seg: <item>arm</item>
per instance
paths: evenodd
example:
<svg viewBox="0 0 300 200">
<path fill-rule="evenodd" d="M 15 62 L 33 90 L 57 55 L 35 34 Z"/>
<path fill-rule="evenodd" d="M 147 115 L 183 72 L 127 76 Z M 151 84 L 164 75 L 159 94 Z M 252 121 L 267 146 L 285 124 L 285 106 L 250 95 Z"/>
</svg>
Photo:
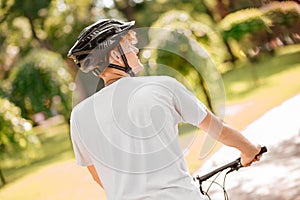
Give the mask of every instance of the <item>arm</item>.
<svg viewBox="0 0 300 200">
<path fill-rule="evenodd" d="M 94 165 L 89 165 L 91 166 L 87 166 L 88 169 L 93 178 L 101 187 L 101 188 L 105 189 L 104 188 L 99 177 L 95 168 Z"/>
<path fill-rule="evenodd" d="M 231 147 L 237 148 L 241 153 L 241 162 L 243 166 L 247 166 L 251 165 L 253 161 L 257 161 L 260 159 L 255 159 L 255 156 L 259 153 L 260 149 L 260 146 L 256 146 L 254 145 L 238 131 L 234 129 L 228 125 L 224 123 L 209 111 L 207 109 L 207 114 L 203 121 L 197 126 L 219 141 L 224 144 Z"/>
</svg>

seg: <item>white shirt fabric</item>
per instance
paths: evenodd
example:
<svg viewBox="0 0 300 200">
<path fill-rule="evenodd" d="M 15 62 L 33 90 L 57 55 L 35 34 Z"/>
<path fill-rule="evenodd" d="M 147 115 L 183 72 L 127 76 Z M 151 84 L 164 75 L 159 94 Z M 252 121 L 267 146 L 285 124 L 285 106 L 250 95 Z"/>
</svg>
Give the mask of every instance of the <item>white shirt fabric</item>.
<svg viewBox="0 0 300 200">
<path fill-rule="evenodd" d="M 183 154 L 178 142 L 178 122 L 185 122 L 197 126 L 206 116 L 206 108 L 200 101 L 181 84 L 173 78 L 162 76 L 150 76 L 148 77 L 125 77 L 104 88 L 80 103 L 73 110 L 71 116 L 71 138 L 77 163 L 82 166 L 94 165 L 104 187 L 108 200 L 184 200 L 201 199 L 199 190 L 189 173 Z"/>
</svg>

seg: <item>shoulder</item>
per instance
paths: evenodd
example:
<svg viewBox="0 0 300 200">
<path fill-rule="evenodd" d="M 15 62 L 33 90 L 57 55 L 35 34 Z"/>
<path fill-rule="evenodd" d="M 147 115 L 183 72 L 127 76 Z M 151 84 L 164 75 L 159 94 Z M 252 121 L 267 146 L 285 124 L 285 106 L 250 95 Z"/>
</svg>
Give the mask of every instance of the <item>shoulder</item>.
<svg viewBox="0 0 300 200">
<path fill-rule="evenodd" d="M 175 94 L 181 91 L 181 90 L 185 90 L 185 86 L 174 78 L 169 76 L 146 76 L 142 77 L 135 77 L 136 83 L 136 85 L 139 85 L 142 90 L 146 91 L 150 94 L 160 91 L 161 92 L 165 92 Z"/>
<path fill-rule="evenodd" d="M 145 81 L 169 81 L 176 80 L 175 78 L 168 76 L 138 76 L 140 77 L 135 77 L 133 78 L 139 79 Z"/>
<path fill-rule="evenodd" d="M 92 96 L 91 96 L 87 98 L 82 101 L 73 107 L 72 112 L 71 110 L 71 115 L 70 119 L 71 121 L 75 120 L 75 116 L 79 115 L 79 113 L 81 113 L 85 111 L 86 110 L 87 110 L 86 108 L 90 106 L 92 102 Z"/>
<path fill-rule="evenodd" d="M 136 77 L 136 80 L 140 81 L 144 83 L 155 83 L 164 84 L 166 86 L 173 86 L 180 85 L 182 84 L 175 79 L 175 78 L 168 76 L 144 76 L 140 77 Z"/>
</svg>

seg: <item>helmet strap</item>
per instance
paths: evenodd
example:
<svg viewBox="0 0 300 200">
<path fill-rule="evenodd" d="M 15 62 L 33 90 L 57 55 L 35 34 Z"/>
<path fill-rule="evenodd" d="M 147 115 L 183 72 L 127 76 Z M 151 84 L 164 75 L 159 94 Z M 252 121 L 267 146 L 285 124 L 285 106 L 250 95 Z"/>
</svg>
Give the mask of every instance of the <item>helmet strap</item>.
<svg viewBox="0 0 300 200">
<path fill-rule="evenodd" d="M 110 63 L 107 67 L 117 69 L 125 72 L 131 76 L 132 77 L 136 76 L 135 75 L 128 63 L 127 59 L 122 48 L 120 44 L 119 43 L 117 47 L 119 51 L 119 53 L 120 53 L 125 66 L 125 67 L 120 66 L 115 64 Z M 96 68 L 92 71 L 95 76 L 99 76 L 101 74 L 101 70 L 98 68 Z"/>
<path fill-rule="evenodd" d="M 109 64 L 108 67 L 111 68 L 117 69 L 125 72 L 131 76 L 132 77 L 136 76 L 135 75 L 133 71 L 132 72 L 131 67 L 128 71 L 128 68 L 125 68 L 121 66 L 114 64 Z"/>
<path fill-rule="evenodd" d="M 123 50 L 120 44 L 118 44 L 117 47 L 119 51 L 119 53 L 120 53 L 125 66 L 125 70 L 122 71 L 124 71 L 131 76 L 134 76 L 134 74 L 131 67 L 129 65 L 127 59 Z"/>
<path fill-rule="evenodd" d="M 98 68 L 96 68 L 92 70 L 92 73 L 97 77 L 101 74 L 101 70 Z"/>
</svg>

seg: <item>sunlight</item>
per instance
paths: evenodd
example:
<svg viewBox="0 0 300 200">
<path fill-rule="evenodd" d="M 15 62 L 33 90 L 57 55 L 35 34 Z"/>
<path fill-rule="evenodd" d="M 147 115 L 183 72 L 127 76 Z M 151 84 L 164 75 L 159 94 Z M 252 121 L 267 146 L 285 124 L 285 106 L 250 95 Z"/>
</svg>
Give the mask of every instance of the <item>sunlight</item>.
<svg viewBox="0 0 300 200">
<path fill-rule="evenodd" d="M 113 0 L 101 0 L 104 7 L 108 8 L 112 8 L 114 5 L 114 4 Z"/>
</svg>

